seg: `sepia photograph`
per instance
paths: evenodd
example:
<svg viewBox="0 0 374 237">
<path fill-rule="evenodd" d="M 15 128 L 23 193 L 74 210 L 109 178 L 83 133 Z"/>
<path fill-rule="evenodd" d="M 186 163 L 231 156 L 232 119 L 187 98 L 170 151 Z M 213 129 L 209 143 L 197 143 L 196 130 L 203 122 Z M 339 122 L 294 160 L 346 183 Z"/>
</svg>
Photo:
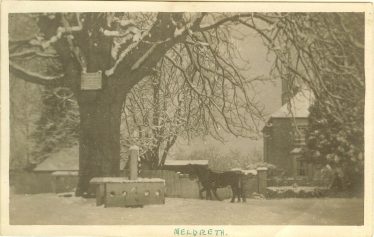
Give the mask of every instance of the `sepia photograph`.
<svg viewBox="0 0 374 237">
<path fill-rule="evenodd" d="M 8 134 L 7 142 L 2 136 L 2 147 L 7 146 L 2 152 L 2 175 L 7 181 L 2 183 L 2 197 L 6 200 L 8 225 L 17 227 L 28 226 L 82 226 L 88 231 L 91 226 L 136 226 L 145 230 L 150 226 L 168 226 L 167 236 L 237 236 L 225 226 L 292 226 L 349 226 L 363 229 L 369 224 L 365 218 L 372 210 L 365 197 L 372 192 L 372 172 L 366 167 L 369 161 L 366 143 L 367 83 L 373 83 L 372 74 L 368 80 L 367 59 L 368 25 L 368 8 L 308 12 L 304 10 L 255 11 L 250 8 L 223 8 L 163 9 L 136 8 L 126 11 L 126 2 L 118 3 L 119 8 L 109 11 L 84 7 L 72 2 L 66 11 L 53 6 L 32 10 L 24 8 L 2 9 L 2 53 L 2 72 L 2 108 L 2 118 L 7 117 L 8 125 L 2 120 L 2 135 Z M 158 236 L 156 231 L 148 234 L 131 236 Z M 3 197 L 5 183 L 7 197 Z M 4 97 L 8 104 L 3 108 Z"/>
</svg>

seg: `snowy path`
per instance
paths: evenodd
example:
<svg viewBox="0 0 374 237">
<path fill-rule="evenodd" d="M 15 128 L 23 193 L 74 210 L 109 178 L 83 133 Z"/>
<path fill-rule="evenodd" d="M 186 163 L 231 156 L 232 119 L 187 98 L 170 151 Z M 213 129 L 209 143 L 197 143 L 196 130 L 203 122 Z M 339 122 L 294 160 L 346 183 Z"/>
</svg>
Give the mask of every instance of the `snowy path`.
<svg viewBox="0 0 374 237">
<path fill-rule="evenodd" d="M 140 208 L 113 208 L 95 207 L 95 199 L 87 199 L 72 197 L 59 197 L 55 194 L 38 194 L 36 195 L 12 195 L 10 199 L 10 218 L 11 224 L 52 224 L 80 225 L 91 224 L 102 225 L 151 224 L 172 225 L 170 224 L 209 225 L 219 224 L 226 225 L 232 224 L 249 225 L 264 225 L 268 224 L 277 225 L 293 224 L 331 225 L 361 225 L 363 221 L 363 199 L 351 199 L 336 198 L 324 199 L 296 199 L 258 200 L 250 199 L 245 203 L 230 203 L 226 200 L 222 202 L 190 199 L 166 198 L 166 205 L 153 205 Z"/>
</svg>

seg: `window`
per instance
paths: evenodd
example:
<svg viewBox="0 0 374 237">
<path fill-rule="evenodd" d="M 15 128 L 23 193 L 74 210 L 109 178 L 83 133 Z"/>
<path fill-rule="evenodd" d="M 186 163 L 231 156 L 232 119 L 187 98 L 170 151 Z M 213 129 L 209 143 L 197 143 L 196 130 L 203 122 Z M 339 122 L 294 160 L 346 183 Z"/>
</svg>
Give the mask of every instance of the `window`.
<svg viewBox="0 0 374 237">
<path fill-rule="evenodd" d="M 296 172 L 297 176 L 305 176 L 306 174 L 307 165 L 305 161 L 306 160 L 301 159 L 297 159 L 296 162 Z"/>
<path fill-rule="evenodd" d="M 305 138 L 306 133 L 307 129 L 307 126 L 298 126 L 294 133 L 294 145 L 297 147 L 305 146 L 306 145 Z"/>
</svg>

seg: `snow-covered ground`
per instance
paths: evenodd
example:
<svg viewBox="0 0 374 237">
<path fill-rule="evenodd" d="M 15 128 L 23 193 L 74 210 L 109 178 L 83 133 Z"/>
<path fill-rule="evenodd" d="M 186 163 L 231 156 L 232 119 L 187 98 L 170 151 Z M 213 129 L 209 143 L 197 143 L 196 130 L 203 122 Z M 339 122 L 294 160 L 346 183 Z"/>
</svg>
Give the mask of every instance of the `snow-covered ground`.
<svg viewBox="0 0 374 237">
<path fill-rule="evenodd" d="M 111 225 L 144 224 L 175 225 L 179 224 L 192 225 L 236 224 L 245 225 L 263 225 L 267 224 L 276 225 L 298 224 L 307 225 L 363 225 L 363 200 L 358 198 L 350 199 L 337 198 L 289 199 L 260 200 L 250 199 L 245 203 L 231 203 L 227 200 L 221 202 L 191 199 L 167 198 L 165 205 L 151 205 L 140 208 L 106 208 L 102 206 L 96 207 L 94 199 L 86 199 L 74 197 L 60 197 L 55 194 L 38 194 L 34 195 L 10 195 L 10 224 L 67 225 Z"/>
</svg>

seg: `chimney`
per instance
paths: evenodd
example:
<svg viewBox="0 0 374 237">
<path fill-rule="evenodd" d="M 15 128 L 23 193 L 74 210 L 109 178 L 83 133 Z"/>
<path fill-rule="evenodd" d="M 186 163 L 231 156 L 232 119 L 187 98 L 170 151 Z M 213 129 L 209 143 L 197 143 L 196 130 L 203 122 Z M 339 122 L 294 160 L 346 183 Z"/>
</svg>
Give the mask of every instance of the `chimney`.
<svg viewBox="0 0 374 237">
<path fill-rule="evenodd" d="M 283 105 L 289 102 L 290 99 L 296 95 L 299 90 L 299 85 L 298 87 L 296 83 L 295 85 L 295 81 L 291 79 L 282 79 L 281 82 L 282 82 L 281 89 L 282 87 L 281 97 L 281 101 L 282 105 Z"/>
<path fill-rule="evenodd" d="M 290 98 L 289 91 L 289 80 L 287 79 L 282 79 L 281 82 L 281 102 L 282 106 L 288 102 Z"/>
</svg>

